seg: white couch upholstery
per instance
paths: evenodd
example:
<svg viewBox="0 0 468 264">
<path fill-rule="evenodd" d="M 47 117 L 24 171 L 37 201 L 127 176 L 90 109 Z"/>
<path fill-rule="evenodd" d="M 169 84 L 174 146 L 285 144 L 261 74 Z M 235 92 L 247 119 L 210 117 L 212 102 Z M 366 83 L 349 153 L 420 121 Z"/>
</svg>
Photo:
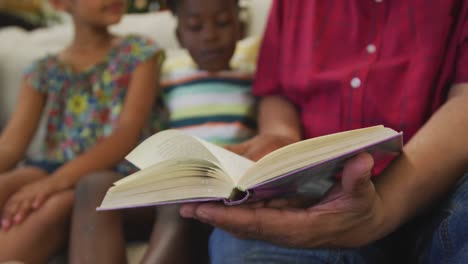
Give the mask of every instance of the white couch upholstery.
<svg viewBox="0 0 468 264">
<path fill-rule="evenodd" d="M 49 53 L 54 53 L 62 49 L 71 39 L 73 35 L 73 29 L 70 23 L 29 32 L 13 27 L 0 29 L 0 130 L 5 124 L 14 109 L 16 102 L 16 97 L 20 86 L 22 73 L 23 69 L 34 60 L 43 56 Z M 169 51 L 168 54 L 179 49 L 174 33 L 175 21 L 173 16 L 168 12 L 160 12 L 155 14 L 133 15 L 128 15 L 117 25 L 112 29 L 119 34 L 137 33 L 148 36 L 155 40 L 165 49 Z M 264 27 L 271 3 L 271 0 L 250 0 L 248 5 L 247 12 L 248 25 L 247 32 L 247 36 L 259 36 L 263 33 Z M 133 245 L 129 251 L 129 259 L 136 263 L 135 260 L 139 259 L 144 250 L 144 247 Z M 38 134 L 33 145 L 37 144 L 42 135 Z M 33 146 L 28 153 L 33 156 L 35 147 Z"/>
</svg>

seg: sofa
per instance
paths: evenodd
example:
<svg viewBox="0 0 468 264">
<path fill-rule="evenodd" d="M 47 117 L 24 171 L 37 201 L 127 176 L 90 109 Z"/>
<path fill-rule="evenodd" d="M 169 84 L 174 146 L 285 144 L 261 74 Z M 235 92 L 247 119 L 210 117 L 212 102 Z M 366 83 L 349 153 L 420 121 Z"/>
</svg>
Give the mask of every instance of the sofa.
<svg viewBox="0 0 468 264">
<path fill-rule="evenodd" d="M 62 49 L 72 39 L 73 29 L 69 21 L 59 25 L 46 28 L 37 29 L 33 31 L 26 31 L 16 27 L 9 27 L 0 29 L 0 129 L 4 126 L 14 109 L 23 71 L 32 61 L 49 53 L 54 53 Z M 156 13 L 142 14 L 130 14 L 125 16 L 119 24 L 112 27 L 113 32 L 124 35 L 133 33 L 145 35 L 157 41 L 166 51 L 167 61 L 188 56 L 178 45 L 174 32 L 175 20 L 168 10 Z M 258 37 L 262 35 L 271 3 L 271 0 L 242 0 L 243 10 L 242 16 L 246 24 L 246 43 L 249 43 L 248 38 Z M 131 263 L 136 263 L 144 251 L 145 244 L 133 244 L 128 246 L 128 256 Z M 40 128 L 28 152 L 27 156 L 34 157 L 37 153 L 38 145 L 41 141 L 44 130 Z"/>
</svg>

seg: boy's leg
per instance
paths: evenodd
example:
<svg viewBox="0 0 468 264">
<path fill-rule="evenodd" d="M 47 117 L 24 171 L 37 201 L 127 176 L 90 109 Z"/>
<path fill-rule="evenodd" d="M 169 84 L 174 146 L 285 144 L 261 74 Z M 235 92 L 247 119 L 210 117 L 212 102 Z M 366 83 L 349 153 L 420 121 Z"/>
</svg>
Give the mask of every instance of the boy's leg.
<svg viewBox="0 0 468 264">
<path fill-rule="evenodd" d="M 197 263 L 206 264 L 210 263 L 209 256 L 209 237 L 213 230 L 213 227 L 209 225 L 193 220 L 189 220 L 191 221 L 190 228 L 190 250 L 191 254 L 190 255 L 191 259 L 197 260 L 191 263 Z"/>
<path fill-rule="evenodd" d="M 179 205 L 167 205 L 163 206 L 157 207 L 157 217 L 153 229 L 148 249 L 143 259 L 142 263 L 187 263 L 191 260 L 190 255 L 190 224 L 193 223 L 189 220 L 183 219 L 179 216 Z M 198 263 L 200 262 L 194 261 L 192 263 Z"/>
<path fill-rule="evenodd" d="M 12 227 L 8 232 L 0 231 L 0 263 L 14 260 L 21 261 L 25 263 L 47 263 L 48 259 L 62 247 L 64 247 L 68 233 L 69 216 L 73 202 L 73 194 L 71 190 L 65 192 L 57 193 L 47 200 L 43 206 L 39 210 L 35 211 L 28 216 L 22 224 Z"/>
<path fill-rule="evenodd" d="M 126 263 L 125 244 L 122 222 L 122 214 L 120 210 L 100 212 L 96 211 L 109 187 L 123 176 L 114 172 L 101 172 L 92 174 L 82 179 L 77 186 L 75 194 L 75 203 L 72 216 L 72 228 L 70 241 L 69 256 L 70 263 L 78 263 L 82 264 L 91 263 Z"/>
</svg>

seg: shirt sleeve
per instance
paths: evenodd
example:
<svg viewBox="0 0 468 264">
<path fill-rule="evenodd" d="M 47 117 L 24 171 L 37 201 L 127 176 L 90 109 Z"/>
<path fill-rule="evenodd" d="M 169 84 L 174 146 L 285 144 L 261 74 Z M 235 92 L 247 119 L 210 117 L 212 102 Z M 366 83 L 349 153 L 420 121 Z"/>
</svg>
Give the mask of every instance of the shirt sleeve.
<svg viewBox="0 0 468 264">
<path fill-rule="evenodd" d="M 277 95 L 281 94 L 280 75 L 280 71 L 279 67 L 280 63 L 282 20 L 283 7 L 282 6 L 284 1 L 280 0 L 274 0 L 270 12 L 266 28 L 260 49 L 257 65 L 257 70 L 255 80 L 253 87 L 253 92 L 255 96 Z"/>
<path fill-rule="evenodd" d="M 48 80 L 47 75 L 50 64 L 49 66 L 48 64 L 50 60 L 48 57 L 35 61 L 26 68 L 23 72 L 23 81 L 30 85 L 39 92 L 46 93 L 48 92 Z"/>
<path fill-rule="evenodd" d="M 457 55 L 456 62 L 455 83 L 468 83 L 468 4 L 464 4 L 463 10 L 461 14 L 461 18 L 463 21 L 462 31 L 460 39 L 457 50 L 458 50 Z"/>
<path fill-rule="evenodd" d="M 125 50 L 129 52 L 129 60 L 132 70 L 136 68 L 140 64 L 155 56 L 156 54 L 160 54 L 160 63 L 161 65 L 164 59 L 164 54 L 162 50 L 159 45 L 152 40 L 148 38 L 139 36 L 131 36 L 128 41 L 129 43 L 127 49 Z"/>
</svg>

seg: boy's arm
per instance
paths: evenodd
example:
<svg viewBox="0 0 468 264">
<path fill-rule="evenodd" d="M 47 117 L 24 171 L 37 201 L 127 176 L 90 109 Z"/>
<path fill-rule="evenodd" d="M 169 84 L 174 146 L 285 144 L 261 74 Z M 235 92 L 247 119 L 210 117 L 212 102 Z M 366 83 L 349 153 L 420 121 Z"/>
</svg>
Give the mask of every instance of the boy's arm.
<svg viewBox="0 0 468 264">
<path fill-rule="evenodd" d="M 261 97 L 257 116 L 258 120 L 258 136 L 242 144 L 228 147 L 231 150 L 247 157 L 253 160 L 257 160 L 272 151 L 289 144 L 299 141 L 302 137 L 302 128 L 296 107 L 288 100 L 280 95 L 283 95 L 281 77 L 281 54 L 282 48 L 280 40 L 283 36 L 283 15 L 286 5 L 284 1 L 273 1 L 258 57 L 257 67 L 254 85 L 252 89 L 253 94 Z"/>
<path fill-rule="evenodd" d="M 0 174 L 14 168 L 18 162 L 22 159 L 38 127 L 46 100 L 45 95 L 39 92 L 32 87 L 25 81 L 24 81 L 19 93 L 16 106 L 12 116 L 0 136 Z"/>
<path fill-rule="evenodd" d="M 299 117 L 296 107 L 286 99 L 280 96 L 271 95 L 262 98 L 259 107 L 258 118 L 259 134 L 272 134 L 289 138 L 297 141 L 301 139 L 301 129 Z"/>
<path fill-rule="evenodd" d="M 301 127 L 298 113 L 296 107 L 283 97 L 274 95 L 261 98 L 258 109 L 258 135 L 255 137 L 241 144 L 229 146 L 227 147 L 228 149 L 253 160 L 257 160 L 270 152 L 287 145 L 301 140 Z"/>
</svg>

